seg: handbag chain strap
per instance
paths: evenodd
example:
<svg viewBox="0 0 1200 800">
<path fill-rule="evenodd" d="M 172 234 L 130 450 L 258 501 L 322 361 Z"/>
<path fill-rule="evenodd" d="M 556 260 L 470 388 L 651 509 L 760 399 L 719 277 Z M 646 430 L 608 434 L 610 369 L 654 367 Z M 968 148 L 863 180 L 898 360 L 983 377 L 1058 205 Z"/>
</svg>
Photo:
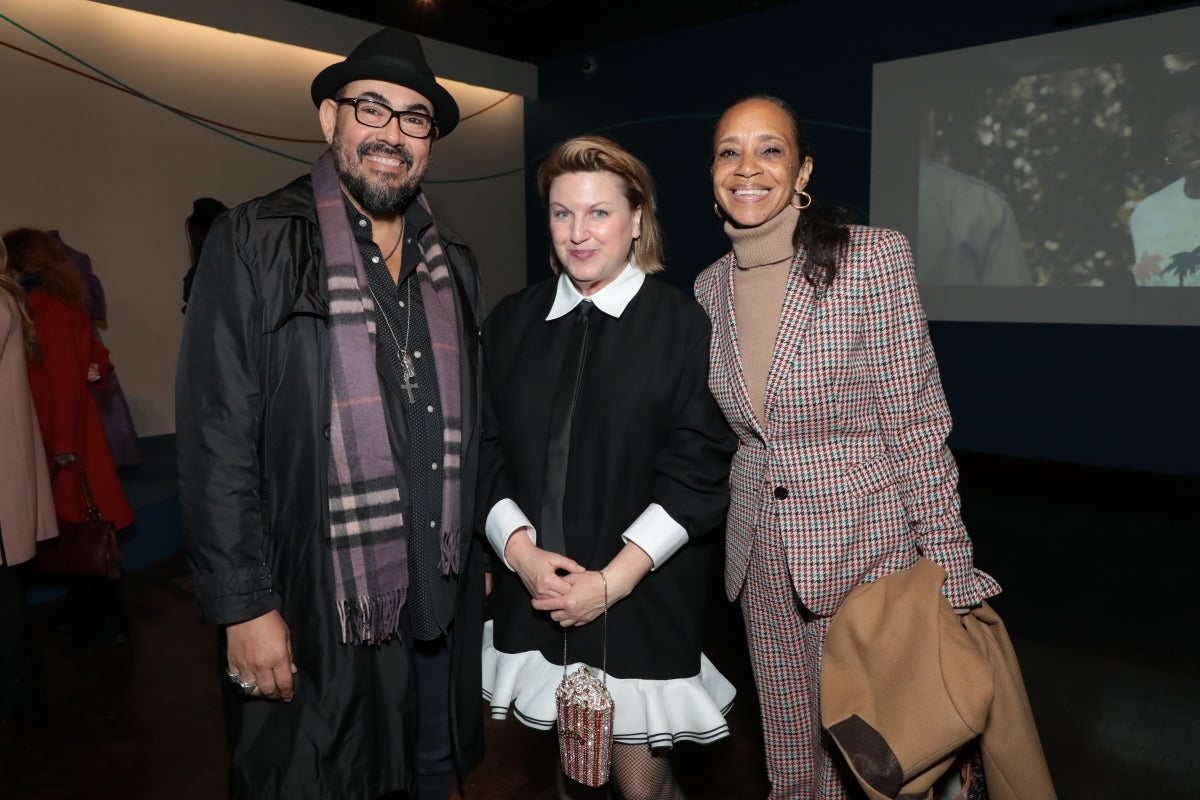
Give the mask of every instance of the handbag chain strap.
<svg viewBox="0 0 1200 800">
<path fill-rule="evenodd" d="M 51 486 L 55 483 L 60 472 L 65 466 L 74 465 L 78 468 L 79 475 L 86 508 L 87 517 L 89 521 L 98 521 L 102 519 L 90 487 L 85 470 L 82 463 L 74 453 L 66 453 L 52 456 L 55 465 L 51 477 Z"/>
<path fill-rule="evenodd" d="M 603 631 L 602 646 L 602 668 L 603 678 L 602 682 L 606 685 L 607 679 L 607 624 L 608 602 L 608 586 L 606 577 L 603 570 L 599 570 L 604 589 Z M 568 664 L 567 655 L 567 630 L 564 628 L 563 645 L 564 676 L 566 676 Z"/>
</svg>

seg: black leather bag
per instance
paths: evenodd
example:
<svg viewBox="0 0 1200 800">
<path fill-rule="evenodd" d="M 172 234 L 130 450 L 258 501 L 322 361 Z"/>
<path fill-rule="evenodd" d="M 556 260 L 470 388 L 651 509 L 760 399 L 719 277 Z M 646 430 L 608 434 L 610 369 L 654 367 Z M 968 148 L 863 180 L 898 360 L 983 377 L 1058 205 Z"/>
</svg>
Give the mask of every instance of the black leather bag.
<svg viewBox="0 0 1200 800">
<path fill-rule="evenodd" d="M 43 574 L 59 576 L 91 576 L 115 579 L 120 576 L 119 563 L 121 555 L 113 522 L 102 519 L 93 496 L 82 464 L 73 453 L 54 456 L 54 468 L 51 479 L 52 486 L 64 467 L 78 469 L 80 485 L 84 496 L 87 519 L 83 521 L 58 520 L 59 537 L 39 542 L 35 559 L 36 569 Z"/>
</svg>

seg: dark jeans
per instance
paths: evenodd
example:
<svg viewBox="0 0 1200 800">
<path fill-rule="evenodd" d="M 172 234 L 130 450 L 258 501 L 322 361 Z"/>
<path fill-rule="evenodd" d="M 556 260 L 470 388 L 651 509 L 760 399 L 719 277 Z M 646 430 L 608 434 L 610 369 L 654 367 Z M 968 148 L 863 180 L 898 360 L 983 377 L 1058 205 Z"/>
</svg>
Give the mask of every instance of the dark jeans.
<svg viewBox="0 0 1200 800">
<path fill-rule="evenodd" d="M 414 670 L 417 700 L 416 768 L 417 776 L 415 800 L 448 800 L 454 778 L 454 767 L 450 733 L 450 700 L 449 696 L 452 630 L 446 635 L 434 640 L 416 642 L 414 646 Z"/>
</svg>

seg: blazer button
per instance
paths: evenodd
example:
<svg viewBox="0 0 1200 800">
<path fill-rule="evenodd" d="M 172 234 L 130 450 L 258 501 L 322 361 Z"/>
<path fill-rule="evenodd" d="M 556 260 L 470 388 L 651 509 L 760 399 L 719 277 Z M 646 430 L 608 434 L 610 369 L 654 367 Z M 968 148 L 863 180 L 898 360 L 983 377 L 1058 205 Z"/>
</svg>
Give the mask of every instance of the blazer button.
<svg viewBox="0 0 1200 800">
<path fill-rule="evenodd" d="M 775 488 L 774 493 L 775 498 L 779 500 L 785 500 L 788 496 L 789 493 L 787 487 L 780 486 Z"/>
<path fill-rule="evenodd" d="M 330 440 L 330 436 L 331 428 L 328 424 L 324 426 L 323 435 L 326 440 Z"/>
</svg>

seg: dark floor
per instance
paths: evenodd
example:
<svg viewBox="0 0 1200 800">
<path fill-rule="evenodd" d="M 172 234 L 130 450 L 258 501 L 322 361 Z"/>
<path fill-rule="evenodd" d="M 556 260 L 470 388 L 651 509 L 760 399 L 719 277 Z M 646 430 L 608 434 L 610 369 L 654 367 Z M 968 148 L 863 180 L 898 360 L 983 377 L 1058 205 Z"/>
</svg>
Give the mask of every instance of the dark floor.
<svg viewBox="0 0 1200 800">
<path fill-rule="evenodd" d="M 976 540 L 978 564 L 999 578 L 1006 590 L 994 603 L 1014 641 L 1060 799 L 1200 798 L 1200 674 L 1191 565 L 1199 527 L 1200 481 L 962 456 L 964 516 Z M 46 659 L 48 679 L 46 704 L 39 718 L 0 731 L 0 798 L 5 800 L 86 798 L 90 800 L 218 800 L 224 796 L 226 767 L 214 631 L 197 623 L 186 568 L 177 551 L 128 572 L 120 586 L 134 627 L 128 644 L 85 653 L 73 649 L 63 600 L 49 599 L 35 606 L 39 646 Z M 707 653 L 740 691 L 729 719 L 731 736 L 715 744 L 681 746 L 677 753 L 678 770 L 690 800 L 736 800 L 766 796 L 757 710 L 738 611 L 719 597 L 714 581 Z M 552 738 L 516 723 L 488 721 L 486 762 L 469 777 L 469 800 L 551 800 Z M 129 481 L 159 479 L 131 473 Z"/>
</svg>

